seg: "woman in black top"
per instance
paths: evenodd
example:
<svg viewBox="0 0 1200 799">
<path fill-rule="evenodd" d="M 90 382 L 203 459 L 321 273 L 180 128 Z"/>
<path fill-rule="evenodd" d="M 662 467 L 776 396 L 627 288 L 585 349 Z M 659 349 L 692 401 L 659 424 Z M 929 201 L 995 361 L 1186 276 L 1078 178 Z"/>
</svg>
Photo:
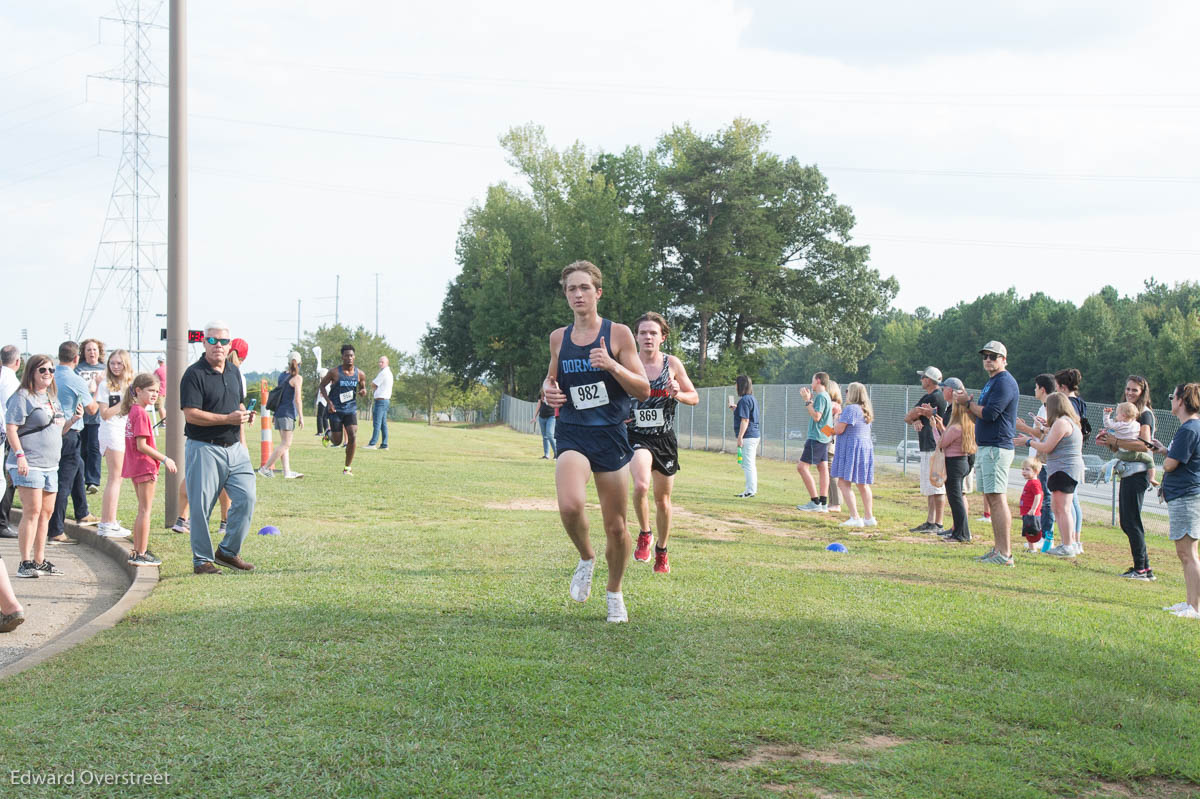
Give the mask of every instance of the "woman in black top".
<svg viewBox="0 0 1200 799">
<path fill-rule="evenodd" d="M 544 391 L 539 389 L 539 398 L 535 406 L 533 420 L 538 423 L 542 437 L 543 449 L 542 459 L 551 459 L 557 457 L 557 450 L 555 440 L 555 427 L 557 412 L 555 408 L 547 404 L 544 400 Z"/>
<path fill-rule="evenodd" d="M 1128 537 L 1134 566 L 1120 576 L 1127 578 L 1153 581 L 1155 577 L 1149 565 L 1141 514 L 1144 496 L 1149 484 L 1149 471 L 1137 471 L 1124 474 L 1119 483 L 1119 515 L 1121 529 Z M 1124 400 L 1130 402 L 1138 409 L 1137 420 L 1140 426 L 1139 440 L 1115 440 L 1103 432 L 1097 437 L 1097 442 L 1115 452 L 1118 448 L 1138 452 L 1151 451 L 1145 443 L 1153 440 L 1156 420 L 1150 405 L 1150 391 L 1147 379 L 1139 375 L 1129 375 L 1124 392 Z"/>
</svg>

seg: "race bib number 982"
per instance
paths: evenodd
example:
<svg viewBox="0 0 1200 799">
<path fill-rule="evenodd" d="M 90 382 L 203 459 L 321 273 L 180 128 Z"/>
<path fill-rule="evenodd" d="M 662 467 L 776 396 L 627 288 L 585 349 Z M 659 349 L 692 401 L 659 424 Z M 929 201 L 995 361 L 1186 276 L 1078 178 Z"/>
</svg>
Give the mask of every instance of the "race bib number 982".
<svg viewBox="0 0 1200 799">
<path fill-rule="evenodd" d="M 344 404 L 349 403 L 354 397 L 354 393 L 351 389 L 351 391 L 345 391 L 340 394 L 338 398 L 339 403 Z"/>
<path fill-rule="evenodd" d="M 576 386 L 571 387 L 572 402 L 576 410 L 582 410 L 602 406 L 608 404 L 609 400 L 605 384 L 601 381 L 596 383 Z"/>
<path fill-rule="evenodd" d="M 639 408 L 634 411 L 635 415 L 635 425 L 639 428 L 660 428 L 664 426 L 665 420 L 662 408 Z"/>
</svg>

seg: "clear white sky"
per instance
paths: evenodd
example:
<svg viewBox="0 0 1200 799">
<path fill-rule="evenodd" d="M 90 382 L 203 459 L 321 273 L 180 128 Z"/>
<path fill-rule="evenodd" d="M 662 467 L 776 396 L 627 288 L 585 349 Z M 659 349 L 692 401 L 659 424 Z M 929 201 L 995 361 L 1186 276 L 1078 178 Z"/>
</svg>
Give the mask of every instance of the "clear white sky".
<svg viewBox="0 0 1200 799">
<path fill-rule="evenodd" d="M 950 0 L 912 4 L 737 1 L 434 3 L 203 0 L 190 3 L 190 325 L 220 316 L 251 343 L 250 369 L 278 366 L 294 334 L 298 298 L 306 330 L 332 318 L 335 275 L 341 274 L 341 321 L 375 327 L 375 273 L 380 273 L 380 331 L 402 349 L 413 349 L 457 271 L 454 242 L 464 211 L 490 184 L 514 177 L 495 141 L 508 127 L 532 121 L 544 125 L 551 143 L 617 150 L 649 145 L 675 122 L 713 132 L 740 114 L 771 124 L 771 149 L 823 168 L 837 196 L 857 214 L 856 239 L 871 245 L 873 266 L 900 281 L 899 307 L 937 310 L 1008 285 L 1078 301 L 1106 282 L 1131 295 L 1151 276 L 1170 283 L 1200 274 L 1200 90 L 1199 5 L 1191 2 L 1012 2 L 981 10 Z M 97 18 L 115 14 L 114 0 L 42 0 L 6 6 L 0 22 L 0 262 L 4 274 L 0 338 L 12 342 L 27 327 L 34 351 L 51 351 L 80 317 L 120 152 L 117 138 L 96 130 L 121 127 L 120 87 L 85 77 L 121 64 L 122 30 Z M 114 288 L 87 332 L 120 344 L 125 320 Z M 166 134 L 167 92 L 150 93 L 153 130 Z M 166 148 L 161 141 L 153 155 L 165 196 Z M 157 64 L 166 72 L 166 35 L 158 33 Z"/>
</svg>

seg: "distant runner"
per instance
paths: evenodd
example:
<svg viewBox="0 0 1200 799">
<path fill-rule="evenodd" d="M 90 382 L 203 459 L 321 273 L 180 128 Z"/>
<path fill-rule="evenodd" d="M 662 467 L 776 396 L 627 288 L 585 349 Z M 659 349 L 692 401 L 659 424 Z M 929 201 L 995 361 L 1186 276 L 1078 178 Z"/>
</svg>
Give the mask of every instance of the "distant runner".
<svg viewBox="0 0 1200 799">
<path fill-rule="evenodd" d="M 698 405 L 698 395 L 681 361 L 675 356 L 661 353 L 660 348 L 669 331 L 666 319 L 654 312 L 647 312 L 636 321 L 635 328 L 638 354 L 650 384 L 650 398 L 644 401 L 633 400 L 628 432 L 630 443 L 634 451 L 631 467 L 634 486 L 634 504 L 639 523 L 639 533 L 633 559 L 642 562 L 650 562 L 651 534 L 649 516 L 649 490 L 653 481 L 656 510 L 655 519 L 657 535 L 654 550 L 654 573 L 670 573 L 667 544 L 672 516 L 671 493 L 675 474 L 678 470 L 678 447 L 674 424 L 676 404 Z"/>
<path fill-rule="evenodd" d="M 356 449 L 357 417 L 357 396 L 366 396 L 366 378 L 364 372 L 355 366 L 355 350 L 352 344 L 344 344 L 341 349 L 342 365 L 328 371 L 319 384 L 318 391 L 329 403 L 328 419 L 333 445 L 340 446 L 344 435 L 347 443 L 343 475 L 352 475 L 352 463 Z"/>
<path fill-rule="evenodd" d="M 589 474 L 594 476 L 606 535 L 606 559 L 609 570 L 607 588 L 607 621 L 628 622 L 628 617 L 620 587 L 630 548 L 627 519 L 629 461 L 632 457 L 625 424 L 630 417 L 630 396 L 648 400 L 650 389 L 630 328 L 599 317 L 596 305 L 602 294 L 602 274 L 591 262 L 577 261 L 562 269 L 561 284 L 574 316 L 573 323 L 550 334 L 551 358 L 543 389 L 546 404 L 561 409 L 556 434 L 558 453 L 556 468 L 557 501 L 564 528 L 581 556 L 570 583 L 570 597 L 579 603 L 589 599 L 595 561 L 585 508 L 586 486 Z"/>
</svg>

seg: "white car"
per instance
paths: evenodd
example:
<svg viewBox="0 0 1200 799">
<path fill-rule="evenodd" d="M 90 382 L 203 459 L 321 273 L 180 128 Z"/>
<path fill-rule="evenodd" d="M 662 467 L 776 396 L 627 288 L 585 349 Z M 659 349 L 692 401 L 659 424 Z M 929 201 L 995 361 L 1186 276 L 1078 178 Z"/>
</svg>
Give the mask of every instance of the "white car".
<svg viewBox="0 0 1200 799">
<path fill-rule="evenodd" d="M 896 447 L 896 462 L 902 462 L 906 461 L 915 462 L 920 462 L 919 440 L 911 439 L 899 442 Z"/>
</svg>

